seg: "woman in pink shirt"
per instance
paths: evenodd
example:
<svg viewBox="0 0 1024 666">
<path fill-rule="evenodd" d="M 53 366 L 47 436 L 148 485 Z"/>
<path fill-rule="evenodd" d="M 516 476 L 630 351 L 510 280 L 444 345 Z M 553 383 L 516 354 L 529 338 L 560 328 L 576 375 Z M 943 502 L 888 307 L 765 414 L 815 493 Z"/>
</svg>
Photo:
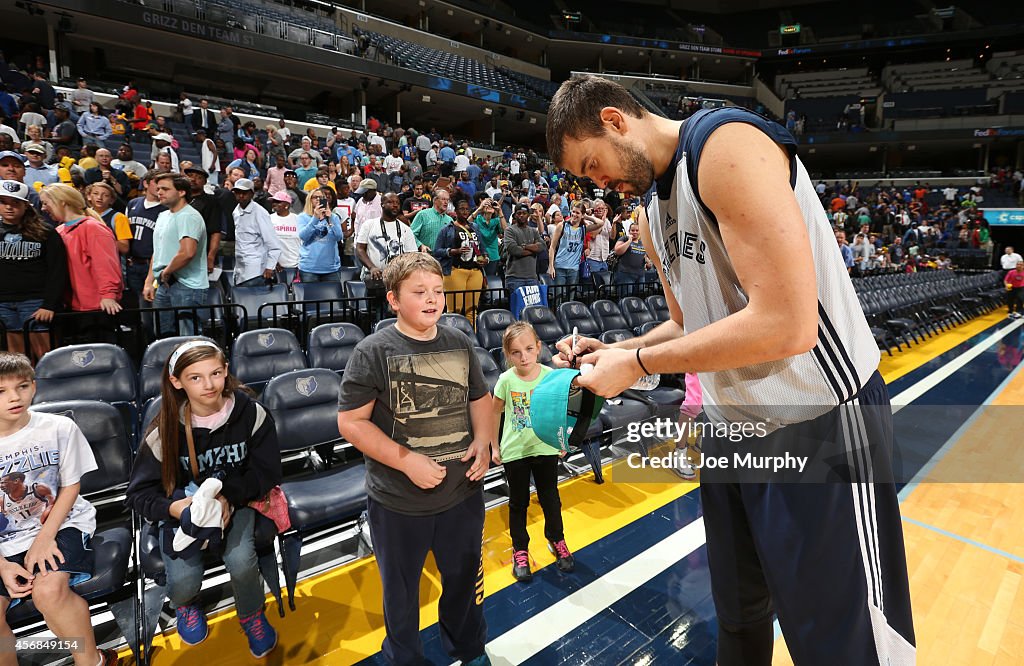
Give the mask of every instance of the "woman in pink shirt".
<svg viewBox="0 0 1024 666">
<path fill-rule="evenodd" d="M 52 184 L 44 187 L 39 194 L 43 208 L 57 225 L 57 231 L 66 247 L 71 290 L 67 300 L 72 311 L 87 311 L 100 310 L 111 315 L 118 313 L 122 309 L 119 303 L 123 289 L 121 267 L 114 236 L 110 229 L 91 214 L 82 195 L 75 188 L 62 184 Z"/>
<path fill-rule="evenodd" d="M 1024 303 L 1022 303 L 1022 297 L 1024 297 L 1024 260 L 1017 263 L 1015 268 L 1007 273 L 1004 279 L 1004 283 L 1007 290 L 1007 298 L 1009 313 L 1009 317 L 1014 319 L 1021 318 L 1024 311 Z"/>
</svg>

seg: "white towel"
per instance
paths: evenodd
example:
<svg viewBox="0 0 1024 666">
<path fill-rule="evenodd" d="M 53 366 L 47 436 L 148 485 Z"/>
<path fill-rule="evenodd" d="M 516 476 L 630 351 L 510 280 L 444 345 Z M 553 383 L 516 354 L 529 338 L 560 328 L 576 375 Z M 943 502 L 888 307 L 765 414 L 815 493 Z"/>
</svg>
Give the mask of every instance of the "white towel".
<svg viewBox="0 0 1024 666">
<path fill-rule="evenodd" d="M 223 519 L 221 503 L 216 499 L 222 488 L 222 482 L 214 477 L 203 482 L 193 496 L 191 505 L 182 512 L 181 525 L 175 532 L 173 543 L 174 551 L 182 552 L 194 546 L 197 539 L 201 538 L 203 542 L 198 549 L 205 549 L 210 538 L 221 538 L 223 534 Z"/>
</svg>

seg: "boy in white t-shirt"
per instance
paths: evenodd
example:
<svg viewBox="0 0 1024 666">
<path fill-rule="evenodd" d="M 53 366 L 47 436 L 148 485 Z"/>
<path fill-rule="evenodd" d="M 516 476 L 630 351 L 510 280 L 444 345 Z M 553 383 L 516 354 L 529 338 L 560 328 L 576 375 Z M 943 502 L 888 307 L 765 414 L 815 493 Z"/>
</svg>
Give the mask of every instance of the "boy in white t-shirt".
<svg viewBox="0 0 1024 666">
<path fill-rule="evenodd" d="M 271 204 L 275 214 L 270 217 L 282 249 L 278 262 L 279 268 L 298 268 L 301 240 L 298 235 L 298 216 L 291 212 L 292 195 L 285 191 L 279 191 L 269 198 Z"/>
<path fill-rule="evenodd" d="M 89 542 L 96 526 L 96 509 L 79 494 L 81 476 L 98 468 L 92 451 L 80 429 L 71 419 L 59 415 L 28 411 L 36 390 L 34 372 L 28 359 L 22 354 L 0 353 L 0 643 L 13 641 L 14 635 L 5 618 L 7 610 L 29 596 L 57 638 L 79 643 L 73 654 L 75 666 L 111 666 L 117 663 L 116 651 L 97 649 L 87 602 L 70 588 L 93 577 L 95 555 Z M 15 666 L 18 662 L 16 652 L 1 650 L 0 666 Z"/>
</svg>

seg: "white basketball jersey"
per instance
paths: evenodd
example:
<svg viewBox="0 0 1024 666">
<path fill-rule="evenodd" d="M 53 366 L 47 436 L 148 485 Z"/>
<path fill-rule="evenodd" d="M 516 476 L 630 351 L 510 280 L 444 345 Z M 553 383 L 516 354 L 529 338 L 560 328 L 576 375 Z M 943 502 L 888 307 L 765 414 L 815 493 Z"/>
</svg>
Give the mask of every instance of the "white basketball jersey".
<svg viewBox="0 0 1024 666">
<path fill-rule="evenodd" d="M 695 164 L 705 140 L 713 130 L 727 122 L 744 122 L 755 125 L 789 150 L 792 159 L 793 187 L 807 229 L 816 272 L 818 301 L 818 342 L 812 350 L 793 357 L 742 368 L 699 374 L 706 413 L 712 421 L 763 421 L 773 428 L 812 419 L 854 396 L 877 368 L 880 355 L 861 309 L 828 220 L 806 170 L 795 153 L 795 141 L 784 128 L 744 109 L 725 108 L 699 112 L 684 123 L 674 163 L 658 183 L 658 193 L 647 206 L 654 251 L 660 260 L 672 292 L 682 310 L 685 332 L 693 332 L 743 309 L 749 300 L 738 280 L 715 219 L 706 209 L 694 189 L 697 175 L 688 173 L 688 164 Z M 764 203 L 764 218 L 772 216 L 771 202 Z"/>
</svg>

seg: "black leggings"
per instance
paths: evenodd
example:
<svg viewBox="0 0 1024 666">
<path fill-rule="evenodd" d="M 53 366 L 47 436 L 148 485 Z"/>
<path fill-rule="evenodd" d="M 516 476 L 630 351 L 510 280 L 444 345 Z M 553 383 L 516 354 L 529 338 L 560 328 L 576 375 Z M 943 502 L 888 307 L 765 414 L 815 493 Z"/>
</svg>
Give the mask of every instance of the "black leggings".
<svg viewBox="0 0 1024 666">
<path fill-rule="evenodd" d="M 529 538 L 526 526 L 527 522 L 527 512 L 530 502 L 530 479 L 532 474 L 537 491 L 538 500 L 542 508 L 545 521 L 544 535 L 550 541 L 559 541 L 564 538 L 562 517 L 560 511 L 561 504 L 557 484 L 557 473 L 558 457 L 554 455 L 543 455 L 523 458 L 503 464 L 509 487 L 509 517 L 510 531 L 514 550 L 528 550 Z"/>
<path fill-rule="evenodd" d="M 1007 300 L 1009 312 L 1011 314 L 1015 312 L 1024 313 L 1024 288 L 1014 288 L 1007 293 Z"/>
</svg>

